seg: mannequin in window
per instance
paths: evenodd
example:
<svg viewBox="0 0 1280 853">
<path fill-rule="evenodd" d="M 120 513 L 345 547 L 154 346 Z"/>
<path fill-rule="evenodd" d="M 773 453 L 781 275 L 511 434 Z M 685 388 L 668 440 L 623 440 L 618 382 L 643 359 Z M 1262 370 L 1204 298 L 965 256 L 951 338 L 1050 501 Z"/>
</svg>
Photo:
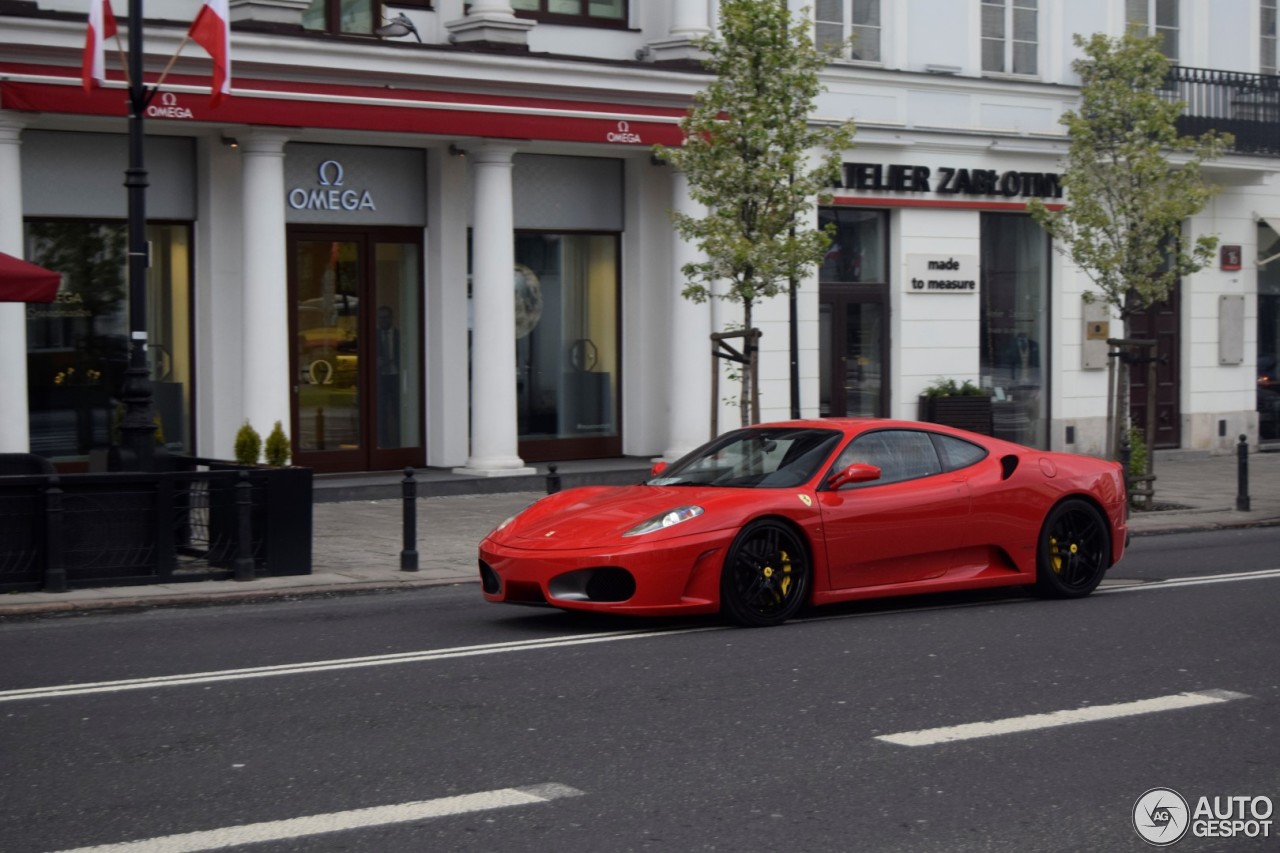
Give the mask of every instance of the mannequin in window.
<svg viewBox="0 0 1280 853">
<path fill-rule="evenodd" d="M 1011 382 L 1016 385 L 1039 385 L 1040 357 L 1038 343 L 1024 333 L 1017 333 L 1008 343 L 1006 353 L 1006 363 L 1010 369 Z"/>
<path fill-rule="evenodd" d="M 377 396 L 377 435 L 379 448 L 392 448 L 400 446 L 400 339 L 398 329 L 394 326 L 392 307 L 383 304 L 377 310 L 376 350 Z"/>
</svg>

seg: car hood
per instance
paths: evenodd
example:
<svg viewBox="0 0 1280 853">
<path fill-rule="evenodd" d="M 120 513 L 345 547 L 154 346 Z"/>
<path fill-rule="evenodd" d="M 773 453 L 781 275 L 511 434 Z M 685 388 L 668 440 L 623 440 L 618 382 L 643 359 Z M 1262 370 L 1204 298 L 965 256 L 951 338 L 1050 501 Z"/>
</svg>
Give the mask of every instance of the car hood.
<svg viewBox="0 0 1280 853">
<path fill-rule="evenodd" d="M 580 487 L 543 498 L 525 510 L 503 529 L 489 535 L 495 542 L 521 548 L 558 549 L 599 546 L 607 543 L 638 544 L 738 525 L 744 511 L 743 493 L 756 491 L 737 489 L 633 485 L 620 487 Z M 626 532 L 650 518 L 677 508 L 692 505 L 702 506 L 703 515 L 666 529 L 634 537 L 622 537 Z"/>
</svg>

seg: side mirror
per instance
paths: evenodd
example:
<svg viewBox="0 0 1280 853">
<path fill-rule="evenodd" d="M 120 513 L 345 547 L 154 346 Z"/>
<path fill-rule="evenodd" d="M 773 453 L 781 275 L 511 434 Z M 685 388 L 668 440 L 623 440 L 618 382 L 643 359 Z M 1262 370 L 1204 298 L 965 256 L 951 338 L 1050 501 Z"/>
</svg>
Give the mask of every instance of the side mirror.
<svg viewBox="0 0 1280 853">
<path fill-rule="evenodd" d="M 828 478 L 827 483 L 828 488 L 839 489 L 847 485 L 878 480 L 881 476 L 881 469 L 873 465 L 862 463 L 854 463 Z"/>
<path fill-rule="evenodd" d="M 666 461 L 659 461 L 654 463 L 650 470 L 650 477 L 655 478 L 662 474 L 662 473 L 668 467 Z"/>
</svg>

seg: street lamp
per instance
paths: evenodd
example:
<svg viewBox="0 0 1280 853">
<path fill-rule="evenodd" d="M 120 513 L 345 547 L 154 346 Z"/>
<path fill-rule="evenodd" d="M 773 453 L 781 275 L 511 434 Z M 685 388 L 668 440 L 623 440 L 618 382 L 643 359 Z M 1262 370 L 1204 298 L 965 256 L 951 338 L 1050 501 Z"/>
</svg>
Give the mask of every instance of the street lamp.
<svg viewBox="0 0 1280 853">
<path fill-rule="evenodd" d="M 148 364 L 147 327 L 147 272 L 149 265 L 145 202 L 148 178 L 144 163 L 144 112 L 152 94 L 148 92 L 143 75 L 143 0 L 129 0 L 128 17 L 128 151 L 129 161 L 124 184 L 128 192 L 128 292 L 129 358 L 121 395 L 125 408 L 121 426 L 120 446 L 113 455 L 112 468 L 116 470 L 150 471 L 154 464 L 156 427 L 152 409 L 152 393 Z"/>
</svg>

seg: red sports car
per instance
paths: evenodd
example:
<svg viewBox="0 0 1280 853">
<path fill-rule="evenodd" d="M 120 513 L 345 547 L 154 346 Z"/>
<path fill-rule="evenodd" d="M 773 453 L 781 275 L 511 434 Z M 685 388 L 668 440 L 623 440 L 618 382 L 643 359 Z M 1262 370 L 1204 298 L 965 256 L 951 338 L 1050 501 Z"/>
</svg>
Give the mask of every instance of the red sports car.
<svg viewBox="0 0 1280 853">
<path fill-rule="evenodd" d="M 659 462 L 643 485 L 579 487 L 544 497 L 488 534 L 478 549 L 483 593 L 487 601 L 551 605 L 566 609 L 663 616 L 722 612 L 740 625 L 764 626 L 782 623 L 803 607 L 873 597 L 1029 584 L 1047 597 L 1072 598 L 1089 594 L 1126 549 L 1126 485 L 1120 463 L 1079 455 L 1043 451 L 939 425 L 876 419 L 822 419 L 766 424 L 728 432 L 669 466 Z"/>
</svg>

